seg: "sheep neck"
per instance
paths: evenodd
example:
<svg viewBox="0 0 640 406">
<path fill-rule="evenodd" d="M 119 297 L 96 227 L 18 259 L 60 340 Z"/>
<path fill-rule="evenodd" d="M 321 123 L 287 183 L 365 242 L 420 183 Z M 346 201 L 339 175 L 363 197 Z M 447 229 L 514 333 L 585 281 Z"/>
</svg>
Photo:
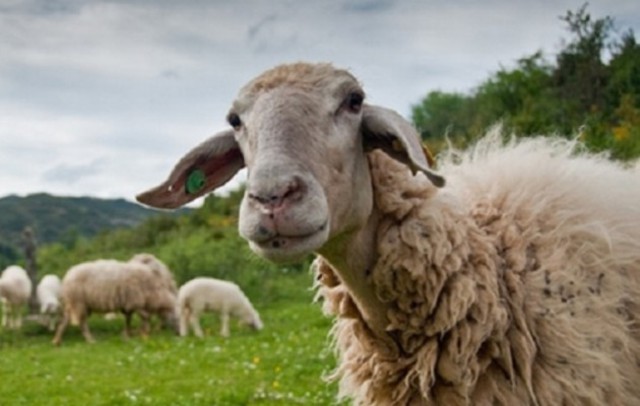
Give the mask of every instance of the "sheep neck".
<svg viewBox="0 0 640 406">
<path fill-rule="evenodd" d="M 375 206 L 369 218 L 363 227 L 336 238 L 329 246 L 324 248 L 319 254 L 333 268 L 353 299 L 365 323 L 375 335 L 387 341 L 392 340 L 385 331 L 389 321 L 387 315 L 388 306 L 376 295 L 374 286 L 370 278 L 370 271 L 377 261 L 376 241 L 377 229 L 380 218 L 380 213 Z"/>
</svg>

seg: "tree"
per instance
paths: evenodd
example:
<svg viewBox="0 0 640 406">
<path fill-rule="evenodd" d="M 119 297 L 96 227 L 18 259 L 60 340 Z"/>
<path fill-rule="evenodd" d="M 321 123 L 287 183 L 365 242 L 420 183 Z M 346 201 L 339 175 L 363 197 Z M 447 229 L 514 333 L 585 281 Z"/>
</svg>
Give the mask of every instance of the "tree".
<svg viewBox="0 0 640 406">
<path fill-rule="evenodd" d="M 7 244 L 0 241 L 0 270 L 4 269 L 8 266 L 16 263 L 20 257 L 19 252 L 15 249 L 13 245 Z"/>
<path fill-rule="evenodd" d="M 601 114 L 605 109 L 606 103 L 607 69 L 602 60 L 602 55 L 606 47 L 608 38 L 613 27 L 613 21 L 609 16 L 594 20 L 587 11 L 586 3 L 575 12 L 569 11 L 560 19 L 567 23 L 569 32 L 575 36 L 557 56 L 557 64 L 553 74 L 554 84 L 557 94 L 561 101 L 561 110 L 563 114 L 558 117 L 562 130 L 567 133 L 575 131 L 577 127 L 583 125 L 589 114 Z"/>
<path fill-rule="evenodd" d="M 640 109 L 640 44 L 637 43 L 633 31 L 629 30 L 623 34 L 620 42 L 613 44 L 612 49 L 612 57 L 608 67 L 609 74 L 609 78 L 607 90 L 608 104 L 614 106 L 619 106 L 621 100 L 625 97 L 631 97 L 634 101 L 634 106 Z"/>
<path fill-rule="evenodd" d="M 36 293 L 36 287 L 38 279 L 37 276 L 37 263 L 36 259 L 37 249 L 37 245 L 34 233 L 31 227 L 25 227 L 22 234 L 24 252 L 26 264 L 26 269 L 32 284 L 32 291 L 29 305 L 31 313 L 36 313 L 38 308 Z"/>
<path fill-rule="evenodd" d="M 460 147 L 475 137 L 483 134 L 489 126 L 501 121 L 508 132 L 523 136 L 538 134 L 555 134 L 573 137 L 578 132 L 588 148 L 595 151 L 608 150 L 613 158 L 627 160 L 640 156 L 640 48 L 631 29 L 616 40 L 612 35 L 615 31 L 611 17 L 595 19 L 588 13 L 586 3 L 576 11 L 569 11 L 559 18 L 566 23 L 571 36 L 553 62 L 548 62 L 541 51 L 519 59 L 513 69 L 501 68 L 478 86 L 472 94 L 433 92 L 412 108 L 412 116 L 424 139 L 437 150 L 445 133 Z M 607 50 L 611 51 L 609 63 L 602 56 Z"/>
<path fill-rule="evenodd" d="M 412 118 L 417 127 L 420 132 L 423 139 L 427 140 L 440 138 L 452 134 L 458 134 L 463 130 L 466 123 L 462 122 L 466 103 L 466 97 L 460 94 L 454 93 L 446 93 L 439 91 L 432 91 L 424 98 L 420 104 L 412 107 Z"/>
<path fill-rule="evenodd" d="M 551 91 L 551 74 L 552 68 L 544 59 L 541 50 L 529 56 L 519 59 L 515 68 L 511 70 L 501 69 L 492 77 L 479 86 L 474 97 L 474 102 L 477 111 L 474 131 L 480 133 L 489 126 L 500 120 L 511 130 L 524 135 L 544 133 L 555 130 L 553 123 L 553 118 L 557 103 Z"/>
</svg>

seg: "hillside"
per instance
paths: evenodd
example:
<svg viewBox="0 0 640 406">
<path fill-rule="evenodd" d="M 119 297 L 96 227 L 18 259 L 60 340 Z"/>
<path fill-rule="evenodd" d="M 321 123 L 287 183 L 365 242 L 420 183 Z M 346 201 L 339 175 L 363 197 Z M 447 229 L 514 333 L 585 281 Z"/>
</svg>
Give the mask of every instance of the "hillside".
<svg viewBox="0 0 640 406">
<path fill-rule="evenodd" d="M 41 193 L 22 197 L 11 195 L 0 199 L 0 266 L 10 262 L 14 262 L 22 256 L 21 247 L 21 234 L 25 227 L 30 226 L 35 232 L 38 243 L 43 244 L 52 242 L 73 243 L 77 237 L 91 237 L 102 231 L 119 228 L 127 228 L 135 226 L 151 216 L 159 213 L 123 199 L 100 199 L 88 197 L 59 197 Z"/>
</svg>

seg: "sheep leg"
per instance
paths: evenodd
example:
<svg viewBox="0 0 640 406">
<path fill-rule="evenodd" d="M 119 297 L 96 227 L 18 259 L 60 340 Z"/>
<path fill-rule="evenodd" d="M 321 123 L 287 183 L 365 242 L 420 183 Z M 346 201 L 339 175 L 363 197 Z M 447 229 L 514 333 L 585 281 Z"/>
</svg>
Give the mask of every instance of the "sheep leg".
<svg viewBox="0 0 640 406">
<path fill-rule="evenodd" d="M 19 329 L 19 316 L 20 318 L 19 310 L 19 306 L 14 304 L 9 303 L 8 306 L 9 328 L 15 330 Z"/>
<path fill-rule="evenodd" d="M 184 337 L 188 335 L 188 321 L 191 312 L 189 307 L 185 306 L 180 310 L 179 315 L 179 332 L 180 336 Z"/>
<path fill-rule="evenodd" d="M 122 313 L 124 314 L 125 318 L 125 325 L 123 333 L 123 337 L 128 340 L 131 336 L 131 326 L 132 312 L 128 311 L 123 311 Z"/>
<path fill-rule="evenodd" d="M 63 316 L 52 341 L 53 344 L 57 346 L 60 345 L 62 337 L 67 326 L 69 322 L 69 317 L 66 311 L 63 315 Z"/>
<path fill-rule="evenodd" d="M 10 306 L 11 305 L 7 302 L 6 301 L 3 307 L 3 326 L 7 328 L 8 329 L 12 329 L 13 322 L 12 317 Z"/>
<path fill-rule="evenodd" d="M 88 322 L 88 317 L 83 317 L 80 324 L 81 330 L 82 333 L 85 339 L 88 343 L 94 343 L 95 341 L 89 329 Z"/>
<path fill-rule="evenodd" d="M 53 331 L 55 330 L 56 322 L 57 321 L 55 316 L 53 315 L 48 315 L 48 327 L 49 331 Z"/>
<path fill-rule="evenodd" d="M 141 335 L 144 337 L 148 337 L 150 333 L 151 328 L 150 327 L 150 314 L 145 311 L 140 311 L 139 314 L 140 317 L 142 322 L 140 330 Z"/>
<path fill-rule="evenodd" d="M 2 321 L 1 325 L 3 328 L 7 328 L 9 327 L 8 324 L 9 320 L 8 319 L 8 304 L 3 298 L 2 303 Z"/>
<path fill-rule="evenodd" d="M 7 301 L 5 304 L 3 309 L 5 310 L 6 318 L 5 324 L 8 330 L 9 329 L 15 329 L 15 322 L 14 309 L 13 304 Z"/>
<path fill-rule="evenodd" d="M 201 327 L 199 321 L 199 315 L 195 312 L 194 312 L 189 315 L 189 320 L 193 331 L 196 336 L 202 338 L 204 335 Z"/>
<path fill-rule="evenodd" d="M 224 337 L 228 337 L 229 335 L 229 316 L 228 312 L 224 311 L 221 314 L 221 330 L 220 334 Z"/>
<path fill-rule="evenodd" d="M 23 320 L 21 309 L 22 310 L 20 306 L 15 306 L 14 311 L 15 328 L 18 329 L 22 328 Z"/>
</svg>

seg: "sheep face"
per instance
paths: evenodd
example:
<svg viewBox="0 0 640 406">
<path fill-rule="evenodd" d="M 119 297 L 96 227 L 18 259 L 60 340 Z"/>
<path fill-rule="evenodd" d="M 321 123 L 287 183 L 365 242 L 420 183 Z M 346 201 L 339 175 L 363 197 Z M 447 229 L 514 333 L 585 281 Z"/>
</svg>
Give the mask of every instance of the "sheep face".
<svg viewBox="0 0 640 406">
<path fill-rule="evenodd" d="M 161 320 L 164 327 L 178 334 L 179 332 L 179 318 L 174 305 L 174 308 L 164 310 L 158 313 Z"/>
<path fill-rule="evenodd" d="M 251 84 L 241 93 L 230 114 L 231 120 L 237 115 L 243 123 L 235 128 L 236 138 L 249 171 L 246 193 L 241 205 L 239 227 L 241 235 L 249 241 L 253 250 L 270 259 L 279 260 L 293 259 L 321 248 L 330 237 L 359 226 L 365 221 L 371 210 L 371 188 L 357 185 L 369 186 L 370 182 L 359 131 L 363 93 L 356 81 L 345 72 L 341 72 L 312 94 L 292 85 L 282 85 L 267 91 L 256 92 Z M 265 79 L 258 78 L 257 84 Z"/>
<path fill-rule="evenodd" d="M 423 170 L 437 186 L 443 183 L 441 178 L 430 171 L 415 130 L 394 111 L 364 104 L 364 93 L 357 80 L 349 73 L 326 64 L 299 64 L 279 66 L 262 74 L 242 88 L 229 113 L 228 120 L 233 129 L 217 134 L 187 154 L 177 165 L 163 184 L 138 196 L 139 201 L 155 207 L 175 208 L 226 183 L 243 165 L 249 169 L 246 192 L 241 204 L 239 226 L 241 235 L 248 240 L 253 250 L 270 260 L 281 261 L 294 260 L 308 253 L 329 250 L 341 240 L 340 236 L 361 229 L 372 213 L 373 199 L 366 150 L 381 148 L 414 170 Z"/>
<path fill-rule="evenodd" d="M 258 331 L 263 328 L 263 324 L 259 315 L 254 309 L 247 309 L 242 312 L 238 316 L 242 324 L 249 326 L 252 329 Z"/>
</svg>

